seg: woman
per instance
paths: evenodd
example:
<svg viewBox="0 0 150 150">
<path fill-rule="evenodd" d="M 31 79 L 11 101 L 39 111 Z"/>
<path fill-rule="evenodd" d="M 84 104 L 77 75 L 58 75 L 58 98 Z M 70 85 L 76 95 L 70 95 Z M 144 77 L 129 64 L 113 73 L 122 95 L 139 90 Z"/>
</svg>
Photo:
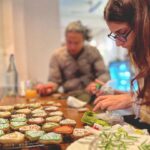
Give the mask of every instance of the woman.
<svg viewBox="0 0 150 150">
<path fill-rule="evenodd" d="M 128 49 L 129 55 L 138 73 L 132 81 L 131 86 L 135 79 L 138 81 L 139 88 L 137 93 L 135 94 L 132 93 L 116 95 L 100 96 L 95 100 L 95 106 L 94 111 L 100 109 L 111 110 L 127 108 L 133 106 L 134 110 L 136 113 L 137 117 L 139 117 L 141 121 L 145 122 L 150 124 L 150 1 L 148 0 L 109 0 L 105 8 L 104 14 L 104 18 L 111 32 L 108 37 L 115 40 L 117 46 L 121 46 Z"/>
</svg>

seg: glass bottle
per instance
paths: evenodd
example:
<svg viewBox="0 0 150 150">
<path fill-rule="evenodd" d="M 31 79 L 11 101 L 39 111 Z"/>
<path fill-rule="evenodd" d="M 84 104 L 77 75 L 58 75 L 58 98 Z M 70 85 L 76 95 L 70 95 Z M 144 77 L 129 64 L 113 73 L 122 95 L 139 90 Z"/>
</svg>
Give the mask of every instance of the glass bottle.
<svg viewBox="0 0 150 150">
<path fill-rule="evenodd" d="M 18 93 L 18 74 L 15 63 L 15 59 L 13 54 L 11 54 L 9 58 L 9 63 L 8 68 L 6 74 L 7 91 L 7 94 L 10 96 L 16 96 Z"/>
</svg>

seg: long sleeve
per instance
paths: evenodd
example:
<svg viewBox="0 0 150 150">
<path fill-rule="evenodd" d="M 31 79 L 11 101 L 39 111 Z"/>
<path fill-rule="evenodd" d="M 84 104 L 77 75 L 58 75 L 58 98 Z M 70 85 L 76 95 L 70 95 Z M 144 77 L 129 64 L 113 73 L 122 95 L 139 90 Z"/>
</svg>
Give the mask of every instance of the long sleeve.
<svg viewBox="0 0 150 150">
<path fill-rule="evenodd" d="M 59 86 L 62 82 L 62 78 L 61 71 L 58 60 L 57 59 L 56 55 L 53 55 L 50 60 L 49 71 L 49 76 L 48 80 L 58 84 Z"/>
</svg>

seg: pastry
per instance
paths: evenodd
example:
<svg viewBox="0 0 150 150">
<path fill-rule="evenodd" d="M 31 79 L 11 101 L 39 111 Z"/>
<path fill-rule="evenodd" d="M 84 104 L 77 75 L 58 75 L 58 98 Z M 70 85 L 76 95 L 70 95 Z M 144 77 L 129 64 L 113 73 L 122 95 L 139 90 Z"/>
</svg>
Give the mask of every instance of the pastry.
<svg viewBox="0 0 150 150">
<path fill-rule="evenodd" d="M 39 142 L 43 144 L 57 144 L 62 142 L 62 138 L 61 134 L 53 133 L 55 132 L 49 132 L 51 133 L 44 134 L 44 135 L 40 137 Z"/>
<path fill-rule="evenodd" d="M 16 104 L 15 107 L 17 109 L 23 109 L 28 107 L 28 105 L 26 104 Z"/>
<path fill-rule="evenodd" d="M 50 111 L 49 116 L 63 116 L 63 112 L 61 111 L 56 111 L 55 112 L 51 112 Z"/>
<path fill-rule="evenodd" d="M 50 107 L 45 107 L 45 111 L 54 111 L 58 110 L 58 107 L 54 106 L 48 106 Z"/>
<path fill-rule="evenodd" d="M 61 103 L 55 103 L 51 105 L 55 106 L 60 107 L 62 106 Z"/>
<path fill-rule="evenodd" d="M 45 119 L 40 117 L 36 118 L 30 118 L 28 121 L 29 124 L 38 124 L 39 125 L 44 123 L 45 121 Z"/>
<path fill-rule="evenodd" d="M 75 128 L 73 131 L 73 136 L 78 138 L 83 137 L 91 134 L 85 129 L 83 128 Z"/>
<path fill-rule="evenodd" d="M 2 130 L 0 130 L 0 137 L 4 135 L 4 131 Z"/>
<path fill-rule="evenodd" d="M 23 134 L 19 132 L 15 132 L 7 134 L 6 134 L 0 137 L 0 143 L 3 144 L 19 144 L 24 142 L 24 134 Z"/>
<path fill-rule="evenodd" d="M 27 123 L 25 122 L 12 122 L 11 121 L 10 126 L 13 130 L 17 130 L 21 127 L 27 125 Z"/>
<path fill-rule="evenodd" d="M 35 108 L 33 109 L 41 107 L 41 103 L 32 103 L 28 105 L 30 108 Z"/>
<path fill-rule="evenodd" d="M 49 101 L 44 104 L 48 105 L 52 105 L 56 102 L 53 101 Z"/>
<path fill-rule="evenodd" d="M 13 122 L 26 122 L 28 120 L 26 118 L 18 117 L 19 118 L 14 118 L 9 121 Z"/>
<path fill-rule="evenodd" d="M 12 111 L 14 108 L 14 106 L 7 105 L 5 106 L 0 106 L 0 111 Z"/>
<path fill-rule="evenodd" d="M 39 113 L 47 113 L 42 109 L 36 109 L 31 112 L 32 114 Z"/>
<path fill-rule="evenodd" d="M 0 124 L 4 124 L 9 123 L 8 119 L 6 119 L 0 118 Z"/>
<path fill-rule="evenodd" d="M 75 126 L 76 125 L 76 121 L 71 119 L 65 119 L 61 121 L 60 120 L 60 125 L 66 125 Z"/>
<path fill-rule="evenodd" d="M 10 118 L 26 118 L 26 115 L 24 114 L 15 114 L 10 116 L 12 117 Z"/>
<path fill-rule="evenodd" d="M 7 111 L 3 112 L 0 112 L 0 118 L 7 118 L 11 116 L 11 113 Z"/>
<path fill-rule="evenodd" d="M 43 130 L 47 132 L 50 132 L 51 131 L 55 128 L 59 126 L 59 124 L 57 123 L 51 122 L 47 122 L 49 123 L 45 123 L 42 127 L 42 131 Z"/>
<path fill-rule="evenodd" d="M 27 108 L 25 109 L 20 109 L 15 112 L 21 114 L 26 114 L 27 115 L 31 113 L 31 110 Z"/>
<path fill-rule="evenodd" d="M 62 120 L 62 116 L 53 116 L 46 118 L 46 122 L 56 122 L 57 123 L 61 121 Z"/>
<path fill-rule="evenodd" d="M 46 117 L 47 115 L 47 113 L 45 112 L 38 112 L 40 113 L 36 113 L 32 114 L 32 117 Z"/>
<path fill-rule="evenodd" d="M 19 131 L 23 132 L 28 131 L 37 131 L 41 129 L 41 127 L 37 125 L 27 125 L 22 127 L 21 128 L 20 126 Z"/>
<path fill-rule="evenodd" d="M 33 131 L 26 131 L 25 134 L 26 138 L 31 141 L 36 141 L 43 135 L 44 135 L 45 132 L 43 131 L 35 131 L 31 130 Z"/>
<path fill-rule="evenodd" d="M 73 130 L 73 127 L 69 126 L 61 126 L 56 128 L 52 131 L 54 132 L 62 134 L 72 134 Z"/>
<path fill-rule="evenodd" d="M 0 124 L 0 130 L 4 130 L 2 131 L 7 132 L 9 129 L 9 124 L 7 123 L 3 124 Z"/>
</svg>

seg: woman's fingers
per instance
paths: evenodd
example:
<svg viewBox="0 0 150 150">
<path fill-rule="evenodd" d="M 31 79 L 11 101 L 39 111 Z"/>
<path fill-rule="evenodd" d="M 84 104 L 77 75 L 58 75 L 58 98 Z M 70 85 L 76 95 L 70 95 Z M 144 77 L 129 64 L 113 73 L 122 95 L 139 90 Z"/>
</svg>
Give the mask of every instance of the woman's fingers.
<svg viewBox="0 0 150 150">
<path fill-rule="evenodd" d="M 101 96 L 97 97 L 95 101 L 94 102 L 95 105 L 100 101 L 104 100 L 108 98 L 110 98 L 108 97 L 113 95 L 108 95 L 110 96 L 106 95 L 103 95 L 105 96 Z"/>
</svg>

